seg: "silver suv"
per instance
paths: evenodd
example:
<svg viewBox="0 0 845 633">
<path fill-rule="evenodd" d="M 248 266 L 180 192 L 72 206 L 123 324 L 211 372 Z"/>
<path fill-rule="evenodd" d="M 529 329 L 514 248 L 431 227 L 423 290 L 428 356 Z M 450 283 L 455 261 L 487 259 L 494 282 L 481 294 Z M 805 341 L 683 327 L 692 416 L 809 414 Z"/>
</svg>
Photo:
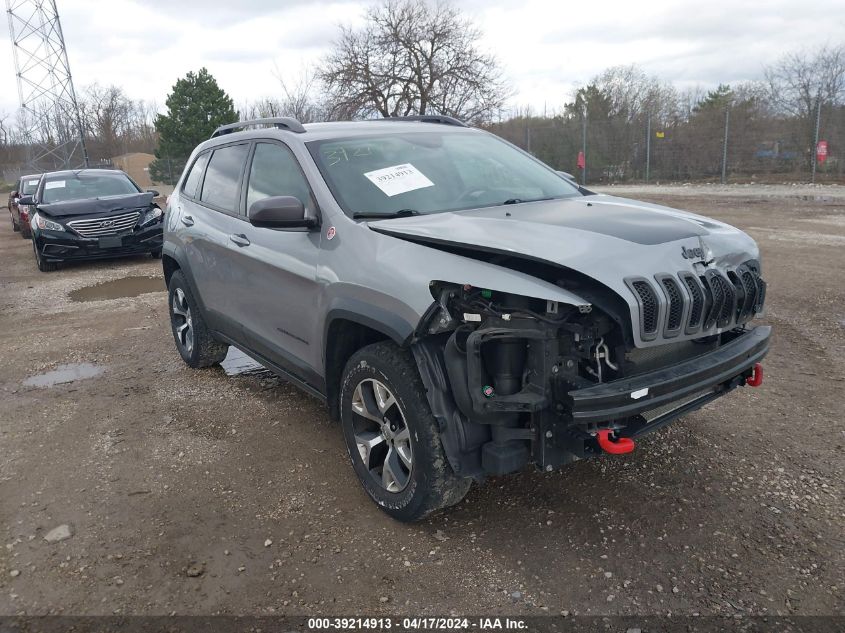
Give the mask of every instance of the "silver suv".
<svg viewBox="0 0 845 633">
<path fill-rule="evenodd" d="M 372 499 L 389 515 L 407 522 L 462 500 L 472 482 L 516 471 L 531 463 L 548 471 L 580 458 L 631 452 L 637 438 L 743 385 L 759 386 L 771 328 L 747 324 L 762 310 L 766 290 L 756 244 L 743 232 L 717 221 L 660 206 L 596 194 L 578 186 L 528 154 L 493 135 L 446 117 L 429 116 L 303 125 L 288 118 L 254 120 L 221 127 L 194 151 L 168 205 L 163 258 L 173 333 L 179 354 L 195 369 L 221 362 L 232 344 L 323 401 L 341 425 L 355 473 Z"/>
</svg>

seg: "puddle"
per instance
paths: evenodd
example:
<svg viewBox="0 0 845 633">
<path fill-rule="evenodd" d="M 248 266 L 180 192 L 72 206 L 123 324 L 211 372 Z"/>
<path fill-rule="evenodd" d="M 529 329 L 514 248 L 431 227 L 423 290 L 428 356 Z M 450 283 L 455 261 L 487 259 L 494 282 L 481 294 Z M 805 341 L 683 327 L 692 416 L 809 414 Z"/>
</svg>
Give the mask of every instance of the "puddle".
<svg viewBox="0 0 845 633">
<path fill-rule="evenodd" d="M 85 302 L 130 297 L 136 297 L 142 294 L 156 292 L 164 292 L 166 288 L 163 278 L 159 277 L 133 276 L 105 282 L 71 291 L 68 298 L 75 302 Z"/>
<path fill-rule="evenodd" d="M 24 380 L 23 385 L 35 387 L 50 387 L 61 384 L 69 383 L 78 380 L 92 378 L 101 374 L 105 371 L 104 367 L 88 363 L 59 365 L 55 370 L 42 374 L 31 376 Z"/>
<path fill-rule="evenodd" d="M 272 376 L 273 374 L 262 365 L 240 350 L 233 346 L 230 346 L 226 357 L 220 364 L 228 376 Z"/>
</svg>

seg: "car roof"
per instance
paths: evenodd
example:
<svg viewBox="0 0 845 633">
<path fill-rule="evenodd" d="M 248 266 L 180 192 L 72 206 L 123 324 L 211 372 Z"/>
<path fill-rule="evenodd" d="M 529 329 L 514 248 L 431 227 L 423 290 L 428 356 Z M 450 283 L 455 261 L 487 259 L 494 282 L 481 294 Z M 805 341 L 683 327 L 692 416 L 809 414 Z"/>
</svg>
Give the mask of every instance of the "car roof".
<svg viewBox="0 0 845 633">
<path fill-rule="evenodd" d="M 106 169 L 93 169 L 89 168 L 87 169 L 65 170 L 46 173 L 42 175 L 47 179 L 50 179 L 83 175 L 90 175 L 94 174 L 110 176 L 127 175 L 122 170 Z"/>
<path fill-rule="evenodd" d="M 24 175 L 19 178 L 22 180 L 24 180 L 36 178 L 41 178 L 43 174 L 39 173 L 38 174 Z"/>
<path fill-rule="evenodd" d="M 274 138 L 290 140 L 294 138 L 303 143 L 330 139 L 351 138 L 362 136 L 421 132 L 454 134 L 467 133 L 480 133 L 477 129 L 469 127 L 428 122 L 384 119 L 363 121 L 346 121 L 303 124 L 304 132 L 297 132 L 271 127 L 231 132 L 214 137 L 202 143 L 199 148 L 204 149 L 241 140 Z"/>
</svg>

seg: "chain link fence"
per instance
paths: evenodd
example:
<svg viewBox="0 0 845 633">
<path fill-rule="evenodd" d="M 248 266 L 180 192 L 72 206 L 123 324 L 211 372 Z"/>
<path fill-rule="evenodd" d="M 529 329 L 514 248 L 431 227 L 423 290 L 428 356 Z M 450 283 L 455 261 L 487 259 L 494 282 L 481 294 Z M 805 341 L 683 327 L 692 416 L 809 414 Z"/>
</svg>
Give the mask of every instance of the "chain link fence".
<svg viewBox="0 0 845 633">
<path fill-rule="evenodd" d="M 737 108 L 704 113 L 683 122 L 661 123 L 647 117 L 634 121 L 612 120 L 592 120 L 583 117 L 519 118 L 491 125 L 489 130 L 533 154 L 556 169 L 567 171 L 588 185 L 633 182 L 743 182 L 777 183 L 792 182 L 845 183 L 845 107 L 821 108 L 813 116 L 803 118 L 761 118 L 754 113 Z"/>
<path fill-rule="evenodd" d="M 611 119 L 601 120 L 579 117 L 520 117 L 489 125 L 489 130 L 533 154 L 554 168 L 572 173 L 580 182 L 588 184 L 693 182 L 756 183 L 845 183 L 845 106 L 821 108 L 812 116 L 801 118 L 760 117 L 757 113 L 737 108 L 702 113 L 681 122 L 664 123 L 645 117 L 632 121 Z M 149 167 L 149 176 L 156 185 L 174 186 L 183 172 L 188 156 L 157 158 Z M 23 173 L 30 173 L 23 163 L 0 165 L 5 183 L 14 183 Z M 113 167 L 110 161 L 102 160 L 91 167 Z"/>
</svg>

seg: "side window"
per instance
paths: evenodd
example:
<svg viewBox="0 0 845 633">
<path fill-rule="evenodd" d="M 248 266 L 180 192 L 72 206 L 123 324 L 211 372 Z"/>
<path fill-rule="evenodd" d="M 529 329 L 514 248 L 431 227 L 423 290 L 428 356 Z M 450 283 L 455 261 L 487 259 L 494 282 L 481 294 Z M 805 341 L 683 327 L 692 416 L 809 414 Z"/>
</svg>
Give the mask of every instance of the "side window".
<svg viewBox="0 0 845 633">
<path fill-rule="evenodd" d="M 247 194 L 247 211 L 254 202 L 268 197 L 279 196 L 293 196 L 298 198 L 304 205 L 308 215 L 314 216 L 316 205 L 314 201 L 307 181 L 296 159 L 288 148 L 274 143 L 257 143 L 249 175 Z"/>
<path fill-rule="evenodd" d="M 196 159 L 189 172 L 182 190 L 190 197 L 194 198 L 197 194 L 197 188 L 211 153 L 207 152 L 202 154 Z"/>
<path fill-rule="evenodd" d="M 200 200 L 228 211 L 237 212 L 238 208 L 238 188 L 241 175 L 249 148 L 249 144 L 242 144 L 215 149 L 210 160 L 202 187 Z"/>
</svg>

